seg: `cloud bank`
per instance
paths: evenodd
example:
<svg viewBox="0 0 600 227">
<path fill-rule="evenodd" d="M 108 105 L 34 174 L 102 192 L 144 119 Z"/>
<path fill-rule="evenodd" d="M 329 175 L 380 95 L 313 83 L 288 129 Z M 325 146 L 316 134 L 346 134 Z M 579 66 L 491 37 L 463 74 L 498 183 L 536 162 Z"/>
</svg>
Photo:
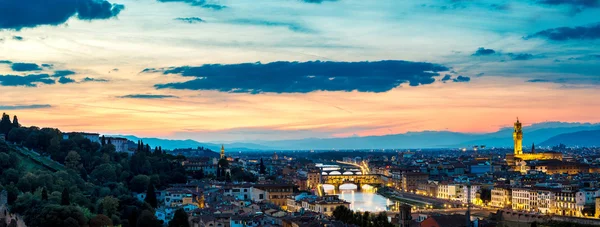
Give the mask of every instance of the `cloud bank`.
<svg viewBox="0 0 600 227">
<path fill-rule="evenodd" d="M 35 104 L 31 105 L 0 105 L 0 110 L 15 110 L 32 109 L 38 109 L 47 108 L 51 108 L 51 105 L 47 104 Z"/>
<path fill-rule="evenodd" d="M 117 98 L 123 98 L 142 99 L 157 99 L 174 98 L 178 98 L 177 96 L 169 95 L 162 95 L 144 94 L 129 94 L 131 95 L 120 96 Z"/>
<path fill-rule="evenodd" d="M 221 92 L 258 94 L 259 93 L 305 93 L 317 91 L 333 91 L 386 92 L 407 82 L 411 86 L 425 85 L 433 83 L 440 72 L 449 71 L 450 68 L 442 65 L 424 62 L 415 62 L 395 60 L 387 60 L 371 62 L 336 62 L 326 61 L 292 62 L 281 61 L 264 64 L 260 63 L 248 63 L 224 65 L 220 64 L 209 64 L 196 67 L 186 66 L 155 69 L 150 67 L 141 72 L 147 73 L 158 72 L 165 74 L 177 74 L 187 77 L 195 77 L 195 79 L 185 82 L 181 82 L 154 85 L 158 89 L 216 90 Z"/>
<path fill-rule="evenodd" d="M 64 23 L 70 18 L 76 16 L 81 20 L 89 20 L 108 19 L 116 16 L 124 9 L 124 5 L 112 4 L 105 0 L 55 0 L 51 1 L 47 0 L 2 0 L 0 3 L 0 29 L 7 29 L 20 30 L 24 28 L 31 28 L 43 25 L 51 25 L 56 26 Z"/>
<path fill-rule="evenodd" d="M 38 83 L 45 84 L 55 84 L 55 81 L 47 74 L 33 74 L 25 76 L 11 75 L 0 75 L 0 85 L 5 86 L 19 86 L 32 87 L 36 87 Z"/>
<path fill-rule="evenodd" d="M 586 26 L 568 27 L 561 27 L 548 29 L 540 31 L 532 35 L 525 37 L 525 39 L 536 38 L 542 38 L 554 41 L 582 40 L 591 40 L 600 39 L 600 22 L 595 24 Z"/>
<path fill-rule="evenodd" d="M 202 7 L 203 8 L 215 10 L 221 10 L 227 8 L 226 6 L 218 4 L 212 3 L 210 3 L 205 0 L 158 0 L 156 1 L 163 2 L 181 2 L 186 3 L 192 6 Z"/>
</svg>

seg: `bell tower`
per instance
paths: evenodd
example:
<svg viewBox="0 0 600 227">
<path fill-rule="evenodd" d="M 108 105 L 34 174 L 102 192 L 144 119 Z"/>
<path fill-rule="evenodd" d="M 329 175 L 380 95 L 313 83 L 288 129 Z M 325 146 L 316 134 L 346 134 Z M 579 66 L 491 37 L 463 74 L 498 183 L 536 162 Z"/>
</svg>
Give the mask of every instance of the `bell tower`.
<svg viewBox="0 0 600 227">
<path fill-rule="evenodd" d="M 517 117 L 517 121 L 514 124 L 513 141 L 514 139 L 514 154 L 517 155 L 521 155 L 523 154 L 522 145 L 523 134 L 522 130 L 522 126 Z"/>
<path fill-rule="evenodd" d="M 224 159 L 225 157 L 225 152 L 224 145 L 222 145 L 220 153 L 220 159 Z"/>
</svg>

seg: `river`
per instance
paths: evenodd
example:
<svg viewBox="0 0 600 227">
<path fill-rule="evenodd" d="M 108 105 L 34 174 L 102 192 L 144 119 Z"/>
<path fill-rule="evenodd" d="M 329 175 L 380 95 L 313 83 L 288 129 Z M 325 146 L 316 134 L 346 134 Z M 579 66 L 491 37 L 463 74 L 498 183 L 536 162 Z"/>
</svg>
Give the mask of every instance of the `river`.
<svg viewBox="0 0 600 227">
<path fill-rule="evenodd" d="M 350 208 L 355 211 L 361 211 L 377 212 L 386 211 L 388 205 L 392 205 L 392 201 L 376 193 L 374 188 L 364 187 L 360 192 L 356 190 L 356 186 L 352 185 L 349 186 L 345 185 L 340 186 L 340 190 L 334 193 L 333 186 L 327 187 L 330 185 L 324 185 L 325 190 L 327 194 L 339 195 L 340 199 L 346 200 L 351 203 Z"/>
</svg>

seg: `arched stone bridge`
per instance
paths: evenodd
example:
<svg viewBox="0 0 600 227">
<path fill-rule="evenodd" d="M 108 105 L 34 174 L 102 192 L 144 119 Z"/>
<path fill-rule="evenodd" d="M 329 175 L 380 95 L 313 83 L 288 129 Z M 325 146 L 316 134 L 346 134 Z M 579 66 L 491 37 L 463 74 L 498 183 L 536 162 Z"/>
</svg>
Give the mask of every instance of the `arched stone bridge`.
<svg viewBox="0 0 600 227">
<path fill-rule="evenodd" d="M 356 185 L 358 190 L 360 190 L 362 185 L 368 184 L 374 186 L 379 185 L 385 184 L 384 183 L 379 174 L 366 174 L 362 175 L 321 175 L 321 184 L 326 184 L 333 185 L 337 191 L 340 185 L 345 184 L 351 183 Z"/>
<path fill-rule="evenodd" d="M 352 167 L 335 167 L 331 168 L 321 168 L 321 175 L 361 175 L 362 173 L 361 169 L 360 168 Z"/>
</svg>

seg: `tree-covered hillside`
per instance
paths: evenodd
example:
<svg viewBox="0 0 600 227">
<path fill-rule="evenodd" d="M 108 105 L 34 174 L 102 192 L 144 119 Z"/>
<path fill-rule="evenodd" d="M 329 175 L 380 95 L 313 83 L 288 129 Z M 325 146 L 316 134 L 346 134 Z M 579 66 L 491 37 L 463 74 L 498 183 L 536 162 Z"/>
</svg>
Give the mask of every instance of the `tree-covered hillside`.
<svg viewBox="0 0 600 227">
<path fill-rule="evenodd" d="M 116 153 L 114 145 L 95 143 L 81 136 L 72 136 L 68 139 L 63 139 L 61 130 L 50 128 L 24 127 L 19 125 L 16 115 L 11 122 L 9 115 L 4 114 L 0 123 L 0 134 L 4 134 L 4 139 L 0 139 L 0 191 L 7 190 L 10 212 L 22 215 L 26 224 L 31 227 L 44 226 L 104 226 L 111 225 L 134 226 L 160 224 L 153 219 L 141 221 L 143 214 L 154 213 L 152 206 L 133 197 L 132 192 L 143 193 L 150 187 L 163 188 L 172 183 L 184 183 L 186 179 L 185 171 L 180 164 L 183 158 L 148 149 L 149 146 L 142 145 L 143 149 L 131 155 L 124 153 Z M 61 167 L 50 168 L 31 157 L 38 154 L 40 160 L 52 162 Z"/>
</svg>

